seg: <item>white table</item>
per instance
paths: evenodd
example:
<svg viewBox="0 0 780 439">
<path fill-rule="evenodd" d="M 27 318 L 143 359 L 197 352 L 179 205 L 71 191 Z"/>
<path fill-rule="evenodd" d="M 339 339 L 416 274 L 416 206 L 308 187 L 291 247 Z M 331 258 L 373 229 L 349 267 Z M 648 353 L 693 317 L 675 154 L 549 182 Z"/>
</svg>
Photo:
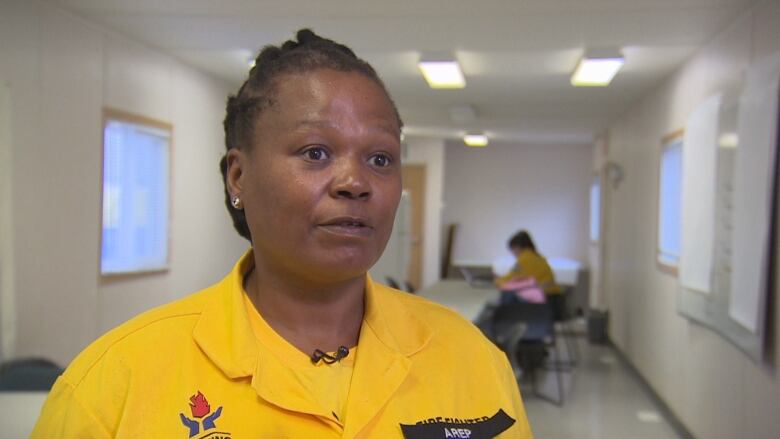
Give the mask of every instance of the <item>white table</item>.
<svg viewBox="0 0 780 439">
<path fill-rule="evenodd" d="M 469 320 L 474 321 L 478 317 L 480 312 L 487 303 L 498 299 L 499 293 L 497 289 L 493 288 L 481 288 L 473 287 L 463 280 L 442 280 L 431 286 L 420 290 L 417 294 L 420 296 L 439 303 L 456 311 Z"/>
<path fill-rule="evenodd" d="M 0 436 L 4 439 L 24 439 L 28 438 L 40 413 L 41 408 L 49 392 L 0 392 Z"/>
</svg>

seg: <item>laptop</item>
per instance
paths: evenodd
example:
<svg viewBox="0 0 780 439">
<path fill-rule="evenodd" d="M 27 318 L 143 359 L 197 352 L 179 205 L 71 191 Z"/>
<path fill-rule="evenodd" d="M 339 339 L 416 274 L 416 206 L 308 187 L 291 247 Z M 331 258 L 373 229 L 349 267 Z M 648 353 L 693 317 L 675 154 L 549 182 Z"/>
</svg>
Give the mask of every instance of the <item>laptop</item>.
<svg viewBox="0 0 780 439">
<path fill-rule="evenodd" d="M 494 288 L 494 277 L 491 266 L 462 266 L 458 267 L 465 280 L 473 287 L 478 288 Z"/>
</svg>

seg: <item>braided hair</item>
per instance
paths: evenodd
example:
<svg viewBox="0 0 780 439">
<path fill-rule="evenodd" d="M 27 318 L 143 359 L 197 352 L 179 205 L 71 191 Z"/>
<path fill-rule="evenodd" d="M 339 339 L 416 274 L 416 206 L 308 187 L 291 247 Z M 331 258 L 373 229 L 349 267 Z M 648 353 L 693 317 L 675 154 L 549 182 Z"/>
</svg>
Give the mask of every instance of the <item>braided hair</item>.
<svg viewBox="0 0 780 439">
<path fill-rule="evenodd" d="M 514 248 L 527 249 L 537 253 L 536 247 L 531 236 L 529 232 L 525 230 L 521 230 L 511 237 L 507 244 L 508 248 L 512 249 Z"/>
<path fill-rule="evenodd" d="M 297 41 L 288 40 L 279 47 L 271 45 L 265 46 L 256 58 L 255 63 L 237 94 L 228 97 L 224 125 L 226 151 L 234 148 L 245 149 L 250 147 L 252 137 L 255 133 L 257 116 L 266 109 L 276 104 L 276 86 L 285 74 L 304 73 L 322 69 L 329 69 L 344 72 L 357 72 L 376 82 L 385 93 L 394 111 L 400 128 L 402 123 L 396 107 L 378 74 L 368 63 L 357 57 L 353 51 L 346 46 L 317 35 L 309 29 L 300 29 L 296 35 Z M 227 174 L 227 154 L 220 161 L 220 169 L 223 179 L 226 205 L 238 234 L 252 242 L 244 211 L 232 206 L 226 180 Z"/>
</svg>

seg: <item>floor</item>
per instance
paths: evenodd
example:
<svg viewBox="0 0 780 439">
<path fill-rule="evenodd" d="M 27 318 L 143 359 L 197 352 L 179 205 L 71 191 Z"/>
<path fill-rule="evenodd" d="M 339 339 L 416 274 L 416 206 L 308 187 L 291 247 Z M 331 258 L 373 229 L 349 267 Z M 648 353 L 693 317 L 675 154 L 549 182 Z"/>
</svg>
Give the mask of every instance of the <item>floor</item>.
<svg viewBox="0 0 780 439">
<path fill-rule="evenodd" d="M 578 361 L 572 372 L 563 374 L 564 402 L 559 406 L 533 395 L 528 378 L 521 380 L 521 390 L 532 429 L 537 439 L 635 439 L 650 438 L 655 439 L 680 438 L 632 372 L 619 358 L 611 346 L 590 344 L 583 336 L 575 337 L 579 354 Z M 550 372 L 537 376 L 538 389 L 542 394 L 557 397 L 556 381 Z M 559 338 L 559 348 L 565 358 L 565 350 Z"/>
<path fill-rule="evenodd" d="M 585 337 L 586 330 L 584 319 L 579 319 L 570 323 L 570 328 L 579 335 L 574 337 L 579 353 L 577 365 L 563 375 L 564 400 L 561 407 L 534 395 L 527 378 L 521 380 L 521 389 L 528 417 L 536 439 L 676 439 L 680 437 L 663 415 L 648 392 L 636 376 L 609 345 L 590 344 Z M 477 288 L 459 280 L 445 280 L 421 291 L 417 294 L 452 308 L 473 322 L 488 300 L 496 295 L 495 290 Z M 557 388 L 554 374 L 547 372 L 537 377 L 538 389 L 541 394 L 557 397 Z M 558 337 L 559 350 L 565 361 L 566 355 L 562 337 Z"/>
</svg>

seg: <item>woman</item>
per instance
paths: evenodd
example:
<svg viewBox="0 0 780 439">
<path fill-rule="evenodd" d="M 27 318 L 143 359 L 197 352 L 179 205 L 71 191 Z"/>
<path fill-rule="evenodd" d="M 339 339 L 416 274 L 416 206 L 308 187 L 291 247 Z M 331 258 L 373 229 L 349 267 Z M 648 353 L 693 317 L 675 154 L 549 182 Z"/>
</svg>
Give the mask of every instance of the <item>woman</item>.
<svg viewBox="0 0 780 439">
<path fill-rule="evenodd" d="M 542 289 L 547 299 L 551 303 L 556 314 L 558 313 L 560 295 L 562 291 L 555 281 L 554 274 L 546 259 L 538 253 L 530 233 L 525 230 L 521 230 L 514 235 L 510 239 L 507 244 L 508 248 L 516 258 L 516 263 L 510 272 L 496 280 L 496 284 L 500 287 L 504 286 L 513 281 L 532 279 L 535 281 L 535 285 Z"/>
<path fill-rule="evenodd" d="M 227 152 L 221 163 L 228 207 L 237 231 L 253 245 L 224 280 L 205 290 L 132 319 L 96 341 L 73 362 L 54 387 L 32 437 L 37 438 L 71 437 L 238 438 L 254 437 L 315 438 L 340 437 L 531 437 L 514 377 L 504 356 L 469 324 L 450 311 L 419 298 L 373 283 L 366 272 L 380 256 L 389 238 L 401 190 L 400 165 L 400 117 L 376 71 L 346 47 L 302 29 L 295 40 L 263 49 L 241 90 L 228 100 L 225 128 Z"/>
</svg>

